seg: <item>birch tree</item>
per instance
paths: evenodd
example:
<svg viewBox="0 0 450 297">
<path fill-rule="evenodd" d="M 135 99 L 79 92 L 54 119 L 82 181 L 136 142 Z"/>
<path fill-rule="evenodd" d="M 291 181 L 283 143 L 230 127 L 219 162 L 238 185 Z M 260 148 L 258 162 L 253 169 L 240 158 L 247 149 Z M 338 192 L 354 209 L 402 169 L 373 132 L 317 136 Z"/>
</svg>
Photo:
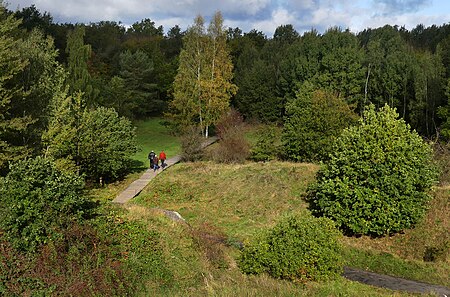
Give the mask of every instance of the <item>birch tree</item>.
<svg viewBox="0 0 450 297">
<path fill-rule="evenodd" d="M 209 131 L 209 127 L 217 122 L 221 116 L 228 110 L 231 96 L 236 93 L 237 87 L 232 83 L 233 73 L 233 66 L 229 51 L 226 42 L 226 32 L 223 26 L 223 17 L 219 11 L 214 16 L 209 26 L 207 34 L 207 45 L 205 52 L 207 59 L 207 64 L 205 68 L 208 75 L 204 81 L 204 86 L 202 89 L 204 113 L 205 137 L 208 137 Z"/>
<path fill-rule="evenodd" d="M 209 136 L 209 127 L 217 122 L 221 115 L 228 110 L 231 96 L 236 93 L 237 87 L 231 82 L 233 67 L 229 51 L 226 44 L 226 32 L 223 27 L 223 16 L 217 11 L 212 20 L 206 32 L 202 16 L 197 16 L 193 26 L 189 28 L 183 40 L 183 48 L 180 54 L 180 63 L 174 84 L 174 98 L 171 104 L 171 116 L 181 128 L 198 124 L 205 138 Z"/>
<path fill-rule="evenodd" d="M 201 16 L 197 16 L 192 27 L 188 28 L 187 32 L 183 40 L 183 47 L 180 53 L 178 71 L 174 83 L 174 98 L 170 104 L 172 109 L 171 116 L 179 126 L 184 127 L 192 125 L 192 123 L 199 123 L 201 128 L 203 128 L 202 108 L 200 98 L 201 88 L 200 83 L 203 78 L 204 54 L 205 33 L 204 20 Z"/>
</svg>

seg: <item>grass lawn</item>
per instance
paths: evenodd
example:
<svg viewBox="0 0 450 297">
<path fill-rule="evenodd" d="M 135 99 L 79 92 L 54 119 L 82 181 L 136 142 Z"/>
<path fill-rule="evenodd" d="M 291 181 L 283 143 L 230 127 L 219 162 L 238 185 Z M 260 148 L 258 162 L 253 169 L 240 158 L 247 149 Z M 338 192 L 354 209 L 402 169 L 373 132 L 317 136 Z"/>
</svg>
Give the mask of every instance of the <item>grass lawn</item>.
<svg viewBox="0 0 450 297">
<path fill-rule="evenodd" d="M 137 167 L 144 169 L 149 166 L 147 157 L 149 152 L 153 149 L 157 155 L 163 149 L 166 153 L 167 157 L 170 158 L 180 153 L 181 151 L 180 141 L 178 137 L 171 134 L 171 132 L 164 124 L 163 126 L 164 120 L 161 118 L 153 118 L 142 121 L 133 122 L 137 129 L 137 136 L 138 152 L 133 156 L 133 160 L 137 160 Z"/>
<path fill-rule="evenodd" d="M 259 229 L 273 224 L 285 213 L 305 208 L 306 206 L 300 196 L 305 192 L 307 184 L 313 179 L 318 166 L 310 164 L 280 162 L 262 163 L 250 163 L 242 165 L 226 165 L 209 162 L 200 162 L 198 163 L 183 163 L 169 169 L 156 177 L 134 200 L 135 202 L 148 207 L 160 207 L 178 211 L 184 217 L 194 224 L 210 223 L 222 229 L 230 236 L 239 238 L 243 240 L 247 239 Z"/>
</svg>

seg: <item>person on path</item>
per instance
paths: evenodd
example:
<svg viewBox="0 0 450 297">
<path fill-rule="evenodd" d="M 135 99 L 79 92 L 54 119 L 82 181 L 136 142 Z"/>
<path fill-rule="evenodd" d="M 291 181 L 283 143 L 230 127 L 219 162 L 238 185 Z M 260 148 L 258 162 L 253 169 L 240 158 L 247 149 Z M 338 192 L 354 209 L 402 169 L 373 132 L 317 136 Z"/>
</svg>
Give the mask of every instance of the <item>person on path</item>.
<svg viewBox="0 0 450 297">
<path fill-rule="evenodd" d="M 157 156 L 155 155 L 153 159 L 153 166 L 154 172 L 159 169 L 158 161 L 159 161 Z"/>
<path fill-rule="evenodd" d="M 162 150 L 159 155 L 159 159 L 161 162 L 161 167 L 164 169 L 167 164 L 165 164 L 166 156 L 166 155 L 164 151 L 165 150 Z"/>
<path fill-rule="evenodd" d="M 149 153 L 148 157 L 150 164 L 150 168 L 153 169 L 154 167 L 154 159 L 156 156 L 155 152 L 153 150 Z"/>
</svg>

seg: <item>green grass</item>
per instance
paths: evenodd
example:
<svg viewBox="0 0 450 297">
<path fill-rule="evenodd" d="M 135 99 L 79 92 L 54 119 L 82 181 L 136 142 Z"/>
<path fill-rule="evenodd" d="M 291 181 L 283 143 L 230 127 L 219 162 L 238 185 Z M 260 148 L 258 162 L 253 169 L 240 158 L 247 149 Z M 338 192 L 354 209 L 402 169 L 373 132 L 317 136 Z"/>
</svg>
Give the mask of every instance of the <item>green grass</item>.
<svg viewBox="0 0 450 297">
<path fill-rule="evenodd" d="M 450 189 L 437 187 L 433 190 L 433 198 L 429 203 L 427 215 L 414 228 L 392 236 L 373 238 L 366 236 L 357 238 L 349 237 L 343 238 L 347 246 L 346 257 L 349 261 L 348 265 L 380 273 L 448 286 L 450 282 L 450 232 L 450 219 L 448 215 L 450 211 Z M 431 257 L 435 257 L 434 261 L 427 262 L 423 260 Z"/>
<path fill-rule="evenodd" d="M 161 118 L 153 118 L 143 121 L 138 121 L 133 123 L 137 128 L 137 136 L 138 152 L 133 156 L 133 160 L 137 161 L 140 168 L 148 168 L 148 153 L 153 149 L 157 155 L 161 150 L 165 151 L 168 158 L 178 155 L 181 151 L 181 147 L 179 138 L 171 134 L 169 128 L 163 124 L 164 120 Z"/>
<path fill-rule="evenodd" d="M 196 226 L 173 222 L 164 216 L 160 211 L 137 205 L 129 205 L 128 210 L 128 220 L 142 222 L 151 230 L 155 230 L 160 235 L 161 241 L 159 245 L 162 249 L 162 253 L 165 259 L 166 270 L 171 272 L 171 282 L 159 283 L 149 279 L 145 288 L 141 288 L 135 296 L 285 296 L 412 296 L 412 295 L 364 285 L 341 278 L 325 282 L 311 282 L 305 284 L 274 279 L 266 275 L 243 275 L 236 266 L 235 257 L 238 252 L 235 248 L 206 241 L 207 245 L 202 243 L 202 239 Z M 220 256 L 226 265 L 216 265 L 217 261 L 212 261 Z M 200 229 L 200 231 L 211 234 L 211 229 Z M 143 278 L 148 277 L 144 273 Z"/>
<path fill-rule="evenodd" d="M 274 127 L 275 129 L 275 143 L 273 143 L 277 146 L 279 146 L 282 144 L 281 141 L 282 128 L 276 126 L 263 124 L 259 124 L 257 125 L 246 125 L 244 129 L 244 136 L 248 143 L 252 146 L 256 145 L 263 130 L 268 128 L 269 127 Z"/>
<path fill-rule="evenodd" d="M 449 266 L 442 262 L 433 263 L 416 260 L 406 260 L 386 252 L 358 249 L 351 247 L 347 247 L 344 251 L 344 257 L 347 261 L 346 265 L 352 267 L 388 275 L 399 276 L 408 279 L 431 283 L 442 285 L 448 285 L 450 282 L 450 276 L 448 273 Z"/>
<path fill-rule="evenodd" d="M 308 182 L 312 180 L 318 167 L 311 164 L 297 164 L 282 162 L 258 163 L 250 163 L 242 165 L 226 165 L 209 162 L 201 162 L 197 163 L 184 163 L 171 168 L 156 177 L 150 184 L 134 201 L 139 204 L 148 207 L 159 207 L 178 211 L 184 217 L 194 224 L 208 222 L 220 227 L 231 237 L 238 237 L 243 240 L 247 239 L 259 229 L 273 224 L 279 219 L 280 215 L 307 207 L 300 196 L 304 193 Z"/>
</svg>

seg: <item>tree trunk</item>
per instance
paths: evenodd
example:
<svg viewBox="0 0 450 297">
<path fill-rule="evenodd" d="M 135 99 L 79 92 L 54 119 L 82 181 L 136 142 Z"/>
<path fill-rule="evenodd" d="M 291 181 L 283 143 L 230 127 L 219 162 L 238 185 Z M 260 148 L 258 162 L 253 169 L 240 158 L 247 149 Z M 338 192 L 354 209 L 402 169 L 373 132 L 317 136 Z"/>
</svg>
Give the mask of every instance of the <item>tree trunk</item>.
<svg viewBox="0 0 450 297">
<path fill-rule="evenodd" d="M 368 67 L 368 71 L 366 79 L 365 88 L 365 94 L 363 106 L 361 108 L 361 113 L 364 117 L 364 107 L 366 106 L 367 102 L 368 85 L 370 74 L 370 70 L 371 64 L 369 63 Z"/>
</svg>

